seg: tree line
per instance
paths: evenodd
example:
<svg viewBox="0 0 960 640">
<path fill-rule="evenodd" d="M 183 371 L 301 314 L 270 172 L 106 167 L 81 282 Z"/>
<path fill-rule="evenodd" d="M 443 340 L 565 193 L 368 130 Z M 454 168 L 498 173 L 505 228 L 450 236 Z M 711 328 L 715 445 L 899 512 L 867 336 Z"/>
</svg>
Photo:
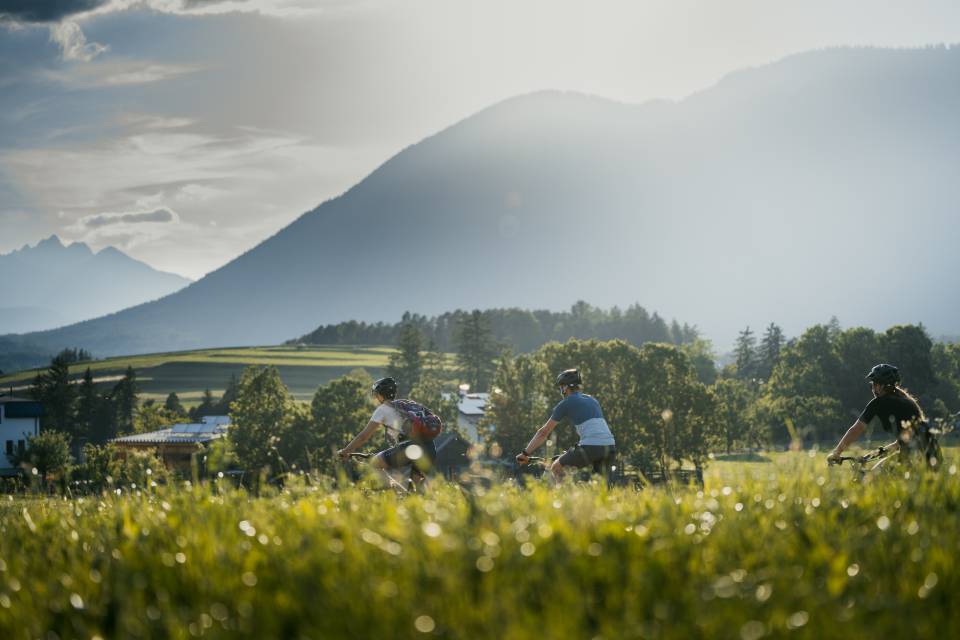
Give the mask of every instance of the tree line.
<svg viewBox="0 0 960 640">
<path fill-rule="evenodd" d="M 549 342 L 564 342 L 570 339 L 592 339 L 605 340 L 618 338 L 635 345 L 651 342 L 678 344 L 692 343 L 700 337 L 696 328 L 676 320 L 668 322 L 656 312 L 651 313 L 637 304 L 625 308 L 600 309 L 580 300 L 569 311 L 529 310 L 514 308 L 492 309 L 477 311 L 458 310 L 429 317 L 408 312 L 396 323 L 350 321 L 322 326 L 287 344 L 334 345 L 397 345 L 405 325 L 414 324 L 428 342 L 440 351 L 449 352 L 455 348 L 458 334 L 465 320 L 479 313 L 489 327 L 496 342 L 516 352 L 530 352 Z"/>
<path fill-rule="evenodd" d="M 402 323 L 386 372 L 399 380 L 401 396 L 413 397 L 438 413 L 449 428 L 455 428 L 458 416 L 456 396 L 460 384 L 491 393 L 481 431 L 488 454 L 508 455 L 520 450 L 560 398 L 552 383 L 557 371 L 576 366 L 584 373 L 586 391 L 600 399 L 626 462 L 645 468 L 666 468 L 688 461 L 702 467 L 711 452 L 789 443 L 833 442 L 850 425 L 871 397 L 863 375 L 877 362 L 890 362 L 900 367 L 906 387 L 917 396 L 931 420 L 945 425 L 955 420 L 960 404 L 960 344 L 933 342 L 922 325 L 898 325 L 880 333 L 861 327 L 842 329 L 836 321 L 811 327 L 797 338 L 787 339 L 779 326 L 771 323 L 759 338 L 748 327 L 739 334 L 732 363 L 719 369 L 708 343 L 698 339 L 683 345 L 651 341 L 638 346 L 623 340 L 574 339 L 548 343 L 529 353 L 516 354 L 498 342 L 488 315 L 476 311 L 460 315 L 450 337 L 456 352 L 452 358 L 438 349 L 415 321 Z M 162 403 L 140 402 L 136 374 L 131 368 L 113 385 L 96 385 L 89 367 L 79 385 L 69 384 L 68 356 L 58 357 L 35 379 L 31 394 L 45 405 L 43 431 L 65 448 L 82 441 L 94 448 L 121 434 L 157 430 L 173 422 L 215 414 L 230 414 L 233 424 L 228 437 L 209 448 L 211 468 L 332 471 L 333 455 L 366 423 L 372 410 L 369 373 L 361 369 L 318 388 L 309 405 L 295 401 L 274 367 L 248 367 L 238 379 L 232 379 L 220 399 L 207 390 L 200 404 L 187 412 L 174 392 Z M 560 429 L 552 445 L 557 451 L 575 443 L 573 429 Z M 85 457 L 103 461 L 105 450 L 92 448 Z"/>
</svg>

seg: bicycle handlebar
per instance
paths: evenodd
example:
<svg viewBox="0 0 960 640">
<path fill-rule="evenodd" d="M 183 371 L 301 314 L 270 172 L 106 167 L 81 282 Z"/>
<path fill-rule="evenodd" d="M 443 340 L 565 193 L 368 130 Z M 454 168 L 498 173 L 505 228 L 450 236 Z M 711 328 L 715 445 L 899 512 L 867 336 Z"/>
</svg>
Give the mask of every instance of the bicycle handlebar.
<svg viewBox="0 0 960 640">
<path fill-rule="evenodd" d="M 881 458 L 889 452 L 886 448 L 881 446 L 874 452 L 860 456 L 840 456 L 836 458 L 828 459 L 828 464 L 832 466 L 837 465 L 841 465 L 845 461 L 853 461 L 862 464 Z"/>
</svg>

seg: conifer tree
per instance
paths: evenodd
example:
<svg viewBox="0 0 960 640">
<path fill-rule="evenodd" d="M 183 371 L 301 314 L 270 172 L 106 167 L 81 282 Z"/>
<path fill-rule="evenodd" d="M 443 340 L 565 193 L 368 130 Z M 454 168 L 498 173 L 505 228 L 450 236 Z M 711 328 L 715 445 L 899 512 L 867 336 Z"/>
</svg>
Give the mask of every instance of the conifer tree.
<svg viewBox="0 0 960 640">
<path fill-rule="evenodd" d="M 756 339 L 749 326 L 739 333 L 736 343 L 735 351 L 736 359 L 736 374 L 739 379 L 749 379 L 755 377 L 756 373 Z"/>
</svg>

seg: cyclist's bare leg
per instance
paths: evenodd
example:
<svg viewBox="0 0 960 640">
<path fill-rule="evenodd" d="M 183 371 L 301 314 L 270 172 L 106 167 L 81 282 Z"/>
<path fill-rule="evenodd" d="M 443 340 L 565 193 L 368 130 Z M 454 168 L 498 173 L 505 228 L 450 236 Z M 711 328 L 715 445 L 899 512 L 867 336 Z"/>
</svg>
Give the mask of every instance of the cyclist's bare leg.
<svg viewBox="0 0 960 640">
<path fill-rule="evenodd" d="M 390 468 L 383 453 L 380 453 L 373 458 L 370 462 L 370 466 L 378 471 L 382 479 L 387 486 L 396 488 L 397 487 L 403 488 L 390 473 Z"/>
<path fill-rule="evenodd" d="M 564 466 L 559 463 L 559 460 L 554 460 L 549 469 L 553 480 L 558 483 L 562 480 L 565 474 L 565 470 Z"/>
</svg>

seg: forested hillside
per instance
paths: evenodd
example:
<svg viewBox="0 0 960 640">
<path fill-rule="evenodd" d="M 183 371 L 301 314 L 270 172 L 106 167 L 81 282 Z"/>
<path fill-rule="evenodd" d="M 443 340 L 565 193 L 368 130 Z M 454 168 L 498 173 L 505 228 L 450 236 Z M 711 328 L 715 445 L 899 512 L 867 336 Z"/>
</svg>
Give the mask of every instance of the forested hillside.
<svg viewBox="0 0 960 640">
<path fill-rule="evenodd" d="M 528 310 L 517 308 L 482 310 L 483 321 L 491 327 L 493 338 L 500 344 L 521 352 L 531 351 L 550 341 L 565 341 L 571 338 L 586 339 L 622 339 L 636 345 L 648 342 L 664 342 L 678 344 L 693 343 L 699 336 L 695 327 L 673 320 L 669 323 L 656 312 L 651 313 L 637 304 L 622 310 L 616 307 L 606 310 L 594 307 L 581 300 L 564 313 L 545 310 Z M 441 351 L 454 351 L 457 326 L 471 313 L 462 309 L 430 317 L 406 312 L 400 321 L 395 323 L 350 321 L 323 326 L 289 343 L 320 345 L 395 345 L 404 325 L 411 324 L 417 327 L 429 343 Z"/>
</svg>

